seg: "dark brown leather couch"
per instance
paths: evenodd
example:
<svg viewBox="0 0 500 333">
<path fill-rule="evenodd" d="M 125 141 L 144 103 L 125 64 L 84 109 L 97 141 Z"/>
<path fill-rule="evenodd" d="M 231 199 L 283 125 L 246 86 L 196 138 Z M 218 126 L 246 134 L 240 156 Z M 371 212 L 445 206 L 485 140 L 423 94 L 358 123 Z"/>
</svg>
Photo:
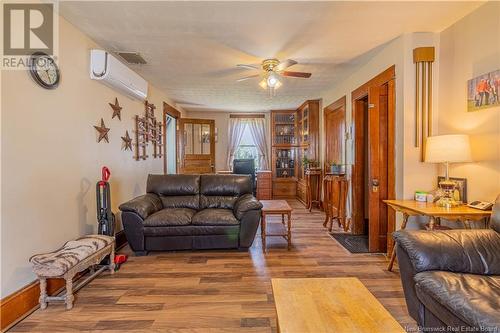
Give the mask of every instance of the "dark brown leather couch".
<svg viewBox="0 0 500 333">
<path fill-rule="evenodd" d="M 252 195 L 253 188 L 250 176 L 242 175 L 149 175 L 147 182 L 146 194 L 120 205 L 124 230 L 130 246 L 137 255 L 145 255 L 149 251 L 177 250 L 194 249 L 224 249 L 229 248 L 248 249 L 252 244 L 260 221 L 262 204 Z"/>
<path fill-rule="evenodd" d="M 396 250 L 404 292 L 409 313 L 424 331 L 457 332 L 500 332 L 500 195 L 496 201 L 491 220 L 492 229 L 427 231 L 400 231 L 393 233 L 398 246 Z"/>
</svg>

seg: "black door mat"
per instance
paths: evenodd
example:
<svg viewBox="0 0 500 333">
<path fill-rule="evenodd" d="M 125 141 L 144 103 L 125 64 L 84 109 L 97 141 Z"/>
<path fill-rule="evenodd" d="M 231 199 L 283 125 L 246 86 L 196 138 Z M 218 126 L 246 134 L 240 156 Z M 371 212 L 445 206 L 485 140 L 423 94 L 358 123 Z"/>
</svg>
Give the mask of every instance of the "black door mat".
<svg viewBox="0 0 500 333">
<path fill-rule="evenodd" d="M 345 248 L 352 253 L 369 253 L 368 242 L 368 235 L 354 235 L 343 233 L 330 233 L 329 235 L 336 240 Z"/>
</svg>

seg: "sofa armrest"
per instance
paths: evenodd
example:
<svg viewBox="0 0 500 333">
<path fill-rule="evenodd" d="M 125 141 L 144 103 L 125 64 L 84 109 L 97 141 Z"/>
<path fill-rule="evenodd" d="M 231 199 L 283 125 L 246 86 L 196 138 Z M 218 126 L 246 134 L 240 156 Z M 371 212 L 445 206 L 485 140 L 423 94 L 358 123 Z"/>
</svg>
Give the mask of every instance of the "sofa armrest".
<svg viewBox="0 0 500 333">
<path fill-rule="evenodd" d="M 457 230 L 435 231 L 410 231 L 402 230 L 394 233 L 394 238 L 397 243 L 407 254 L 416 273 L 424 271 L 435 270 L 488 275 L 496 275 L 500 274 L 500 234 L 492 230 Z"/>
<path fill-rule="evenodd" d="M 140 216 L 144 220 L 150 215 L 162 209 L 163 207 L 162 203 L 158 195 L 151 193 L 147 193 L 147 194 L 137 197 L 131 200 L 120 205 L 119 209 L 124 212 L 131 212 L 135 213 Z"/>
<path fill-rule="evenodd" d="M 241 220 L 244 214 L 249 211 L 252 210 L 259 210 L 263 207 L 261 203 L 251 194 L 246 194 L 237 199 L 233 210 L 234 214 L 238 220 Z"/>
</svg>

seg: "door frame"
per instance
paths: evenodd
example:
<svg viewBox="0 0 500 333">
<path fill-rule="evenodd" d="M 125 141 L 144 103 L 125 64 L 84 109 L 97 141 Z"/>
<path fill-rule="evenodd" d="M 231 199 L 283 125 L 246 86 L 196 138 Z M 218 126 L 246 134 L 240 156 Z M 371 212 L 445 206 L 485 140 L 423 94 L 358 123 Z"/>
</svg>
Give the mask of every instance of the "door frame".
<svg viewBox="0 0 500 333">
<path fill-rule="evenodd" d="M 211 173 L 215 173 L 215 160 L 216 156 L 215 151 L 215 119 L 187 118 L 180 118 L 177 124 L 177 152 L 182 158 L 180 159 L 185 159 L 185 156 L 182 145 L 183 147 L 184 140 L 180 137 L 183 135 L 182 130 L 182 126 L 179 126 L 184 122 L 202 124 L 210 124 L 210 151 L 211 151 L 210 155 L 212 156 Z M 207 154 L 190 154 L 201 158 Z M 178 158 L 177 169 L 179 171 L 179 160 Z"/>
<path fill-rule="evenodd" d="M 163 120 L 162 118 L 164 132 L 163 135 L 163 171 L 165 175 L 167 172 L 167 163 L 168 165 L 167 156 L 167 151 L 166 138 L 167 132 L 166 115 L 170 116 L 176 119 L 176 126 L 177 126 L 177 122 L 181 117 L 181 112 L 176 109 L 167 103 L 163 101 Z M 176 174 L 178 171 L 178 155 L 177 142 L 174 147 L 176 152 L 175 154 L 176 158 Z M 175 137 L 177 141 L 177 128 L 176 129 Z"/>
<path fill-rule="evenodd" d="M 361 109 L 361 101 L 368 97 L 370 88 L 387 84 L 388 86 L 388 113 L 387 117 L 388 149 L 387 155 L 388 181 L 387 179 L 388 186 L 387 193 L 388 199 L 395 199 L 395 64 L 351 92 L 352 114 L 352 127 L 354 162 L 352 166 L 352 201 L 353 205 L 352 214 L 352 234 L 360 234 L 364 233 L 364 216 L 358 215 L 364 211 L 363 205 L 364 185 L 363 181 L 364 173 L 364 152 L 359 148 L 363 147 L 363 135 L 355 135 L 359 131 L 363 134 L 363 123 L 368 120 L 364 118 L 364 110 Z M 395 212 L 389 208 L 387 218 L 387 242 L 381 248 L 386 247 L 390 251 L 393 241 L 389 234 L 394 230 L 395 222 Z M 380 225 L 375 229 L 380 230 Z"/>
</svg>

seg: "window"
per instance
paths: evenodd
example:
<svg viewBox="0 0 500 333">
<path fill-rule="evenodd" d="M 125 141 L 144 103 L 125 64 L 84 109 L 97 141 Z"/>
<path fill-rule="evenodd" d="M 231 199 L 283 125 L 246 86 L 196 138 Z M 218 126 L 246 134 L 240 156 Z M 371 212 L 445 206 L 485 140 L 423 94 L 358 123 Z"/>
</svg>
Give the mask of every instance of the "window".
<svg viewBox="0 0 500 333">
<path fill-rule="evenodd" d="M 260 170 L 258 150 L 250 131 L 249 126 L 245 126 L 242 138 L 240 144 L 236 150 L 234 157 L 236 159 L 255 159 L 255 167 Z"/>
</svg>

